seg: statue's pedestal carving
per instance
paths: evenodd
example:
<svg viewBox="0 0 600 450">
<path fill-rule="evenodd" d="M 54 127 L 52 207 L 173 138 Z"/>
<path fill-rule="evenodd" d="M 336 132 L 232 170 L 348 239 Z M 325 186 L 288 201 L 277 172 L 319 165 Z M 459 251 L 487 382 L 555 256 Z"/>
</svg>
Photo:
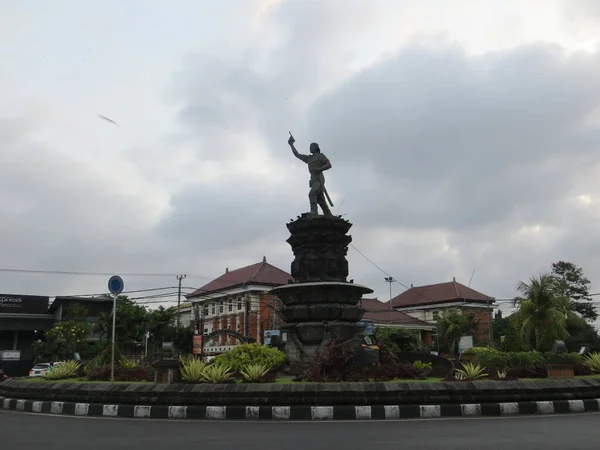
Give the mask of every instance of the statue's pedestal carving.
<svg viewBox="0 0 600 450">
<path fill-rule="evenodd" d="M 164 384 L 181 383 L 181 377 L 179 367 L 179 360 L 172 358 L 164 358 L 159 361 L 154 367 L 154 382 L 158 384 Z"/>
<path fill-rule="evenodd" d="M 363 317 L 364 309 L 359 305 L 363 295 L 374 292 L 370 288 L 347 281 L 348 273 L 347 250 L 352 238 L 347 233 L 353 224 L 339 217 L 304 214 L 287 225 L 291 235 L 287 241 L 291 246 L 295 256 L 290 269 L 295 280 L 289 284 L 275 288 L 271 292 L 279 297 L 282 303 L 279 313 L 286 324 L 282 330 L 287 332 L 286 351 L 292 372 L 297 374 L 313 360 L 317 351 L 331 340 L 348 341 L 355 338 L 358 330 L 356 324 Z"/>
</svg>

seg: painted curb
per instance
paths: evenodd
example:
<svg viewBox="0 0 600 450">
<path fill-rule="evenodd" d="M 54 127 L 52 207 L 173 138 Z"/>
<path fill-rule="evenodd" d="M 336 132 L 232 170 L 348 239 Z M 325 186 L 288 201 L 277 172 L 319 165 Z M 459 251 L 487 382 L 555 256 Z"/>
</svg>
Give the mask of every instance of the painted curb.
<svg viewBox="0 0 600 450">
<path fill-rule="evenodd" d="M 150 418 L 154 419 L 195 420 L 270 420 L 281 421 L 362 420 L 383 420 L 422 419 L 458 417 L 533 415 L 600 412 L 600 399 L 570 400 L 504 403 L 440 405 L 396 405 L 356 406 L 178 406 L 111 405 L 107 404 L 39 401 L 16 399 L 0 397 L 0 409 L 23 412 L 90 417 Z"/>
</svg>

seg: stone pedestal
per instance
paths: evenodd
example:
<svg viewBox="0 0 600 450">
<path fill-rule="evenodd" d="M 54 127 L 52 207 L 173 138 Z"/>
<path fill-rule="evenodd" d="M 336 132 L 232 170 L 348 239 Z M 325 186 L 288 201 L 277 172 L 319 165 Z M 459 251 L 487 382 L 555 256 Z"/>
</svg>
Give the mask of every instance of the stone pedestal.
<svg viewBox="0 0 600 450">
<path fill-rule="evenodd" d="M 361 320 L 365 310 L 359 305 L 363 295 L 374 292 L 369 288 L 347 281 L 348 273 L 347 250 L 352 238 L 347 233 L 352 226 L 350 222 L 339 217 L 304 214 L 286 225 L 292 236 L 286 241 L 291 245 L 295 258 L 291 265 L 291 273 L 295 280 L 289 284 L 275 288 L 271 292 L 279 297 L 282 302 L 279 312 L 286 325 L 281 329 L 287 332 L 286 351 L 292 372 L 296 373 L 310 364 L 319 348 L 332 340 L 346 341 L 353 339 L 358 331 L 357 322 Z"/>
<path fill-rule="evenodd" d="M 154 382 L 158 384 L 166 384 L 179 383 L 181 382 L 181 378 L 179 366 L 179 360 L 174 358 L 165 359 L 160 360 L 154 367 Z"/>
</svg>

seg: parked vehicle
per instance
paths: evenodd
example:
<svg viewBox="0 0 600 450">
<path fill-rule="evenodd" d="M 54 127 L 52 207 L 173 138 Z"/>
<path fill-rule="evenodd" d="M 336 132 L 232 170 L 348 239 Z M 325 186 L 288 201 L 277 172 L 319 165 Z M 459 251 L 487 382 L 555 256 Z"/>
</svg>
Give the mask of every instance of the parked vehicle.
<svg viewBox="0 0 600 450">
<path fill-rule="evenodd" d="M 45 375 L 52 367 L 52 363 L 39 363 L 34 366 L 29 372 L 29 377 L 41 377 Z"/>
</svg>

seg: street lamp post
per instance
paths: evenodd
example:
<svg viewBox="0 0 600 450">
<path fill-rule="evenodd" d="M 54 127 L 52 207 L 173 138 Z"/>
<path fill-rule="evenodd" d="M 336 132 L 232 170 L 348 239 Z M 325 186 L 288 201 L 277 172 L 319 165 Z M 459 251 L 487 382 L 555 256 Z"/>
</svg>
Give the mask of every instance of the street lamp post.
<svg viewBox="0 0 600 450">
<path fill-rule="evenodd" d="M 384 280 L 389 283 L 389 292 L 390 312 L 390 326 L 394 325 L 393 324 L 393 314 L 392 293 L 392 283 L 396 281 L 395 280 L 394 278 L 390 276 L 391 277 L 385 277 Z"/>
</svg>

